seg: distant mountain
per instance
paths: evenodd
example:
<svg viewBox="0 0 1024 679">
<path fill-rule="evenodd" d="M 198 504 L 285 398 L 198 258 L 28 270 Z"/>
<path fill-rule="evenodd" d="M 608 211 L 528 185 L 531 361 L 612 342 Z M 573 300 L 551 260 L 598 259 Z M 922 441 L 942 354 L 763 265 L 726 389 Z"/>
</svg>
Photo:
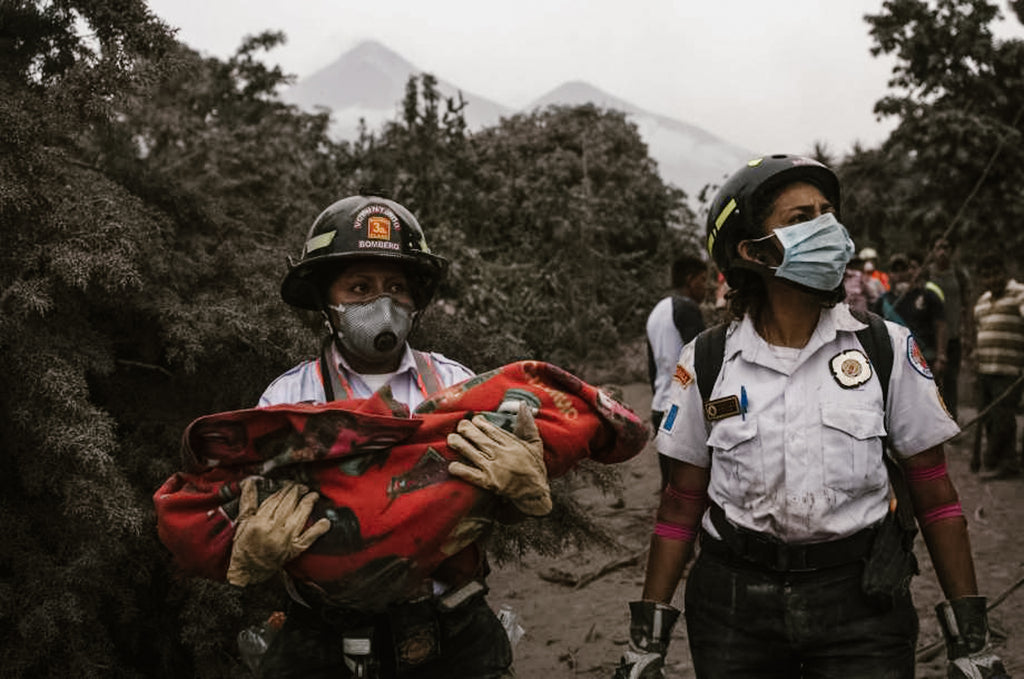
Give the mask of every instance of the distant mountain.
<svg viewBox="0 0 1024 679">
<path fill-rule="evenodd" d="M 331 64 L 300 80 L 282 93 L 283 100 L 309 110 L 324 107 L 332 110 L 332 132 L 340 138 L 355 138 L 361 117 L 372 131 L 399 116 L 408 78 L 423 71 L 377 41 L 366 41 L 347 51 Z M 603 108 L 623 111 L 637 126 L 664 180 L 686 190 L 694 207 L 697 194 L 707 183 L 718 183 L 753 155 L 748 151 L 721 139 L 692 124 L 646 111 L 583 82 L 576 81 L 563 84 L 532 102 L 525 110 L 530 111 L 552 105 L 576 105 L 591 103 Z M 466 121 L 472 130 L 497 124 L 501 117 L 516 113 L 514 109 L 460 88 L 438 77 L 438 89 L 445 97 L 457 97 L 460 91 L 467 104 L 464 110 Z"/>
<path fill-rule="evenodd" d="M 284 100 L 311 111 L 318 107 L 325 107 L 333 111 L 332 131 L 341 138 L 352 138 L 356 136 L 359 119 L 364 118 L 370 130 L 377 129 L 386 121 L 394 120 L 400 112 L 407 82 L 411 75 L 419 75 L 422 71 L 395 52 L 375 41 L 365 41 L 343 54 L 331 64 L 300 80 L 281 94 Z M 464 110 L 466 121 L 470 128 L 476 129 L 497 123 L 501 116 L 512 114 L 512 109 L 458 87 L 438 78 L 438 90 L 444 97 L 457 97 L 460 90 L 467 105 Z"/>
<path fill-rule="evenodd" d="M 685 190 L 693 202 L 701 189 L 708 183 L 720 184 L 722 180 L 755 155 L 749 151 L 725 141 L 701 128 L 682 121 L 646 111 L 584 82 L 572 81 L 558 87 L 532 102 L 529 108 L 534 109 L 555 105 L 577 105 L 592 103 L 603 108 L 622 111 L 637 127 L 648 148 L 649 154 L 658 164 L 663 179 Z"/>
</svg>

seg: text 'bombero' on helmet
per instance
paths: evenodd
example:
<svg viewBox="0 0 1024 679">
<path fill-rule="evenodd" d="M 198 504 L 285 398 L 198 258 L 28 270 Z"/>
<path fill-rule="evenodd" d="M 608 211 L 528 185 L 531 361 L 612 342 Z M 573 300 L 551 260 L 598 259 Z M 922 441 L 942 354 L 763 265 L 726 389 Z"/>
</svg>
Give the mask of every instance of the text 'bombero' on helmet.
<svg viewBox="0 0 1024 679">
<path fill-rule="evenodd" d="M 359 195 L 342 199 L 327 207 L 314 221 L 305 241 L 299 261 L 292 264 L 281 285 L 281 297 L 290 305 L 315 311 L 322 310 L 327 287 L 350 260 L 378 258 L 400 262 L 406 269 L 413 299 L 417 309 L 421 309 L 429 303 L 448 268 L 448 261 L 430 252 L 421 227 L 413 214 L 397 202 L 380 197 Z"/>
<path fill-rule="evenodd" d="M 777 154 L 753 159 L 729 178 L 719 190 L 711 204 L 706 225 L 707 249 L 717 267 L 727 276 L 738 256 L 736 247 L 742 240 L 759 238 L 764 235 L 763 225 L 758 222 L 758 212 L 763 210 L 769 197 L 784 186 L 797 182 L 806 182 L 818 188 L 831 203 L 838 215 L 840 207 L 840 189 L 838 179 L 832 170 L 823 164 L 810 158 L 794 155 Z"/>
</svg>

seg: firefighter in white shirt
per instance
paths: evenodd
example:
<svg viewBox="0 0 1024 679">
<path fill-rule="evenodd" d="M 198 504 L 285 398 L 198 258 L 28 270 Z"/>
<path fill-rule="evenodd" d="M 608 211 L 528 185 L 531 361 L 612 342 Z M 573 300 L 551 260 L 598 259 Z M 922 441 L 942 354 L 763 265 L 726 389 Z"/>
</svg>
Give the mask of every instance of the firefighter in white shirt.
<svg viewBox="0 0 1024 679">
<path fill-rule="evenodd" d="M 260 397 L 259 406 L 366 398 L 387 385 L 395 399 L 413 409 L 428 395 L 473 376 L 471 370 L 439 354 L 416 351 L 406 343 L 417 316 L 430 301 L 447 269 L 448 261 L 430 252 L 416 217 L 402 205 L 379 196 L 361 195 L 341 199 L 322 211 L 309 230 L 299 261 L 291 266 L 280 287 L 283 300 L 296 308 L 321 312 L 328 330 L 318 358 L 301 363 L 275 380 Z M 341 609 L 321 600 L 317 592 L 287 578 L 290 597 L 286 620 L 259 663 L 260 677 L 287 678 L 401 677 L 409 679 L 443 676 L 491 679 L 511 676 L 511 649 L 506 632 L 484 599 L 487 565 L 482 548 L 474 542 L 444 561 L 413 600 L 390 602 L 385 612 Z M 543 515 L 552 508 L 541 443 L 528 408 L 519 410 L 516 432 L 531 431 L 529 436 L 516 436 L 475 419 L 460 422 L 458 432 L 449 436 L 448 445 L 466 457 L 466 464 L 452 463 L 449 473 L 494 492 L 510 504 L 509 516 Z M 327 518 L 305 527 L 316 493 L 291 483 L 256 506 L 256 491 L 245 480 L 227 580 L 243 586 L 278 575 L 286 559 L 293 558 L 332 526 Z"/>
</svg>

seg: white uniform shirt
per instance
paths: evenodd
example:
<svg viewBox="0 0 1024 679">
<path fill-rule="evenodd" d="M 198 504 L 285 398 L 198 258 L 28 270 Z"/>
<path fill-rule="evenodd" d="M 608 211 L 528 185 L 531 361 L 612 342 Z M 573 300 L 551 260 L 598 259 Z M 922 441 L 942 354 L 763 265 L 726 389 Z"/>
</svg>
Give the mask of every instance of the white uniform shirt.
<svg viewBox="0 0 1024 679">
<path fill-rule="evenodd" d="M 888 403 L 883 416 L 883 395 L 875 373 L 864 383 L 845 388 L 833 374 L 833 359 L 848 350 L 868 361 L 854 332 L 866 327 L 842 304 L 823 310 L 817 327 L 805 348 L 785 352 L 769 345 L 756 332 L 749 316 L 731 326 L 727 334 L 723 364 L 711 395 L 712 400 L 746 392 L 747 413 L 707 423 L 695 379 L 672 380 L 671 406 L 655 439 L 660 453 L 705 468 L 710 465 L 709 499 L 721 506 L 732 524 L 773 535 L 789 543 L 819 542 L 848 536 L 879 521 L 887 511 L 889 496 L 888 476 L 882 458 L 881 437 L 888 433 L 890 446 L 904 459 L 946 441 L 960 430 L 939 401 L 936 387 L 904 327 L 886 322 L 894 352 Z M 678 362 L 690 376 L 694 375 L 694 342 L 685 347 Z M 703 526 L 717 536 L 706 513 Z"/>
<path fill-rule="evenodd" d="M 316 360 L 308 360 L 287 371 L 270 384 L 259 399 L 258 407 L 280 404 L 307 402 L 321 403 L 327 400 Z M 394 398 L 414 410 L 425 398 L 417 380 L 418 374 L 411 349 L 407 346 L 398 368 L 389 381 Z M 446 387 L 472 377 L 474 373 L 461 364 L 437 353 L 429 353 L 441 383 Z M 369 398 L 374 392 L 359 373 L 355 372 L 332 343 L 328 357 L 336 363 L 340 373 L 348 382 L 352 389 L 354 398 Z M 336 399 L 346 399 L 346 394 L 335 394 Z"/>
<path fill-rule="evenodd" d="M 668 408 L 671 380 L 684 342 L 674 321 L 673 296 L 670 295 L 659 301 L 651 311 L 646 322 L 646 334 L 656 370 L 653 387 L 652 410 L 662 412 Z M 691 330 L 694 336 L 704 327 L 700 315 L 699 307 L 692 299 L 684 298 L 691 306 L 692 320 L 701 320 L 699 327 L 695 322 Z"/>
</svg>

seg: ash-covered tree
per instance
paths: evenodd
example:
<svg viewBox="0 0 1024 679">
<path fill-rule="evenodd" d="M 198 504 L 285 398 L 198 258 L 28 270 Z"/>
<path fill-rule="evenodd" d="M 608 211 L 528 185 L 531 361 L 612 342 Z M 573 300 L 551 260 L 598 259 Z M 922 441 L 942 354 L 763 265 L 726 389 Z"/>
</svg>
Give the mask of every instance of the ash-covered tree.
<svg viewBox="0 0 1024 679">
<path fill-rule="evenodd" d="M 241 671 L 229 651 L 248 602 L 222 585 L 176 579 L 155 533 L 150 494 L 177 466 L 182 427 L 198 414 L 252 405 L 262 386 L 312 343 L 275 294 L 287 253 L 296 251 L 311 214 L 336 194 L 339 147 L 324 136 L 325 117 L 304 115 L 277 102 L 274 92 L 285 77 L 259 63 L 254 54 L 281 39 L 273 34 L 248 40 L 228 62 L 200 58 L 179 45 L 140 0 L 21 1 L 0 4 L 0 228 L 5 246 L 0 274 L 0 348 L 8 362 L 0 392 L 0 626 L 0 675 L 16 677 L 230 676 Z"/>
<path fill-rule="evenodd" d="M 158 633 L 160 622 L 141 619 L 135 598 L 151 566 L 138 550 L 149 530 L 147 505 L 125 468 L 116 420 L 93 400 L 94 379 L 106 379 L 119 368 L 116 346 L 124 340 L 103 332 L 106 317 L 118 314 L 118 302 L 144 285 L 143 259 L 154 254 L 157 221 L 144 204 L 94 166 L 82 152 L 81 140 L 111 122 L 122 93 L 153 73 L 172 42 L 165 28 L 150 16 L 142 2 L 21 2 L 0 5 L 0 221 L 4 244 L 0 274 L 0 350 L 7 360 L 0 389 L 0 537 L 0 665 L 5 676 L 141 676 L 133 654 L 154 650 L 143 635 Z M 147 662 L 176 666 L 175 659 L 155 653 Z"/>
<path fill-rule="evenodd" d="M 663 294 L 668 262 L 684 247 L 695 242 L 699 230 L 680 189 L 664 184 L 636 128 L 623 113 L 586 105 L 574 107 L 557 106 L 511 117 L 473 137 L 478 161 L 477 178 L 483 218 L 465 224 L 463 231 L 478 265 L 465 273 L 460 308 L 469 319 L 520 341 L 527 352 L 581 372 L 599 364 L 642 335 L 644 320 L 652 304 Z"/>
<path fill-rule="evenodd" d="M 991 27 L 1000 14 L 997 5 L 983 0 L 885 0 L 880 13 L 866 17 L 875 44 L 871 53 L 896 56 L 889 93 L 875 105 L 877 115 L 897 117 L 899 124 L 880 149 L 855 151 L 842 168 L 846 191 L 843 210 L 860 239 L 887 250 L 924 248 L 938 234 L 949 231 L 970 259 L 996 243 L 1007 252 L 1024 248 L 1024 236 L 1018 226 L 1024 218 L 1024 143 L 1024 41 L 995 39 Z"/>
<path fill-rule="evenodd" d="M 401 120 L 390 124 L 379 134 L 366 135 L 354 150 L 356 170 L 368 185 L 382 187 L 417 213 L 427 232 L 431 247 L 451 260 L 452 268 L 436 308 L 423 324 L 431 330 L 423 335 L 442 349 L 480 370 L 523 357 L 550 361 L 582 374 L 620 352 L 621 346 L 642 337 L 645 315 L 664 290 L 668 263 L 681 247 L 694 247 L 697 228 L 682 191 L 664 184 L 635 126 L 621 113 L 589 106 L 556 107 L 503 119 L 498 125 L 470 134 L 461 116 L 463 102 L 439 97 L 434 78 L 425 74 L 409 81 Z"/>
<path fill-rule="evenodd" d="M 498 257 L 504 225 L 491 215 L 509 215 L 515 194 L 484 200 L 502 176 L 527 184 L 550 205 L 550 195 L 584 182 L 594 191 L 618 193 L 623 229 L 642 223 L 653 236 L 671 235 L 673 193 L 653 180 L 633 130 L 602 122 L 603 113 L 568 128 L 589 129 L 603 139 L 588 142 L 584 173 L 543 186 L 546 165 L 580 162 L 541 132 L 508 142 L 532 160 L 490 158 L 484 170 L 477 156 L 489 147 L 466 132 L 458 101 L 442 106 L 427 78 L 411 96 L 405 120 L 350 147 L 327 138 L 327 116 L 305 114 L 280 103 L 274 93 L 287 79 L 257 57 L 282 39 L 274 33 L 249 38 L 228 61 L 202 58 L 179 44 L 139 0 L 17 0 L 0 4 L 0 226 L 5 246 L 0 274 L 0 349 L 8 360 L 0 395 L 0 622 L 2 675 L 16 677 L 224 677 L 241 675 L 232 638 L 265 602 L 262 591 L 240 594 L 225 585 L 178 577 L 156 537 L 150 494 L 177 468 L 182 428 L 197 415 L 252 405 L 264 384 L 314 348 L 316 339 L 280 301 L 277 289 L 288 253 L 296 254 L 311 219 L 328 203 L 365 185 L 388 188 L 423 217 L 433 247 L 453 260 L 453 276 L 437 313 L 449 342 L 470 347 L 468 363 L 484 370 L 519 355 L 559 360 L 562 355 L 520 339 L 515 322 L 534 322 L 527 311 L 562 302 L 559 287 L 569 282 L 577 301 L 586 279 L 567 279 L 543 238 Z M 650 262 L 623 259 L 637 274 L 622 290 L 634 293 L 648 271 L 660 271 L 660 248 L 635 235 L 613 233 L 611 215 L 575 222 L 576 198 L 563 217 L 591 229 L 605 269 L 575 268 L 580 276 L 613 278 L 614 248 L 645 252 Z M 613 179 L 616 162 L 641 175 L 637 185 Z M 660 292 L 652 287 L 632 303 L 643 309 Z M 547 228 L 538 212 L 526 223 L 530 229 Z M 603 301 L 593 314 L 618 308 Z M 653 201 L 639 207 L 629 201 L 646 196 Z"/>
</svg>

